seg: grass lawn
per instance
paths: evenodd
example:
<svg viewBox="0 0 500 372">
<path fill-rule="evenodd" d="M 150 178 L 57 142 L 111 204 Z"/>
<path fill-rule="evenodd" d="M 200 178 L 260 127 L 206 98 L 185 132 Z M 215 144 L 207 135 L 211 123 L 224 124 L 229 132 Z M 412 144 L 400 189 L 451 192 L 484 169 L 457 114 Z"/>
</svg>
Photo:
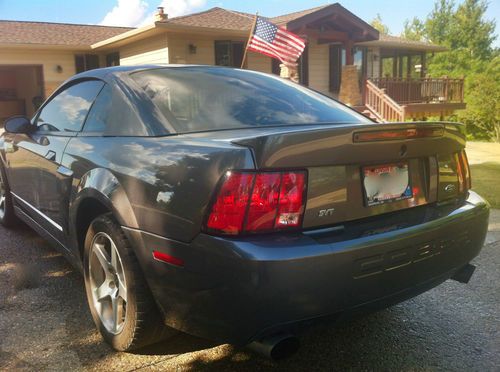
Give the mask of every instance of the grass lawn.
<svg viewBox="0 0 500 372">
<path fill-rule="evenodd" d="M 470 166 L 472 179 L 472 189 L 477 192 L 483 197 L 490 202 L 492 208 L 500 209 L 500 162 L 486 162 L 488 163 L 475 164 Z"/>
<path fill-rule="evenodd" d="M 468 142 L 466 151 L 468 156 L 471 170 L 472 180 L 472 189 L 488 200 L 493 208 L 500 209 L 500 143 L 472 142 Z"/>
</svg>

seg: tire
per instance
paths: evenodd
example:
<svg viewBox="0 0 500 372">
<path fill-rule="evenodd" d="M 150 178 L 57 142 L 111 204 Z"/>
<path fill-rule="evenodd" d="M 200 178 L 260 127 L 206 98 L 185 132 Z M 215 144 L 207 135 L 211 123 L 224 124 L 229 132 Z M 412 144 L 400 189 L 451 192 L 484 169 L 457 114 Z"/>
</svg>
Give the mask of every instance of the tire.
<svg viewBox="0 0 500 372">
<path fill-rule="evenodd" d="M 0 224 L 7 228 L 13 227 L 17 225 L 19 221 L 14 211 L 12 196 L 7 181 L 6 175 L 4 169 L 0 164 Z"/>
<path fill-rule="evenodd" d="M 146 283 L 145 279 L 134 252 L 120 227 L 110 213 L 97 218 L 91 223 L 86 236 L 84 250 L 84 275 L 87 298 L 91 313 L 95 323 L 105 341 L 118 351 L 129 351 L 143 347 L 166 338 L 176 333 L 174 330 L 164 325 L 161 314 Z"/>
</svg>

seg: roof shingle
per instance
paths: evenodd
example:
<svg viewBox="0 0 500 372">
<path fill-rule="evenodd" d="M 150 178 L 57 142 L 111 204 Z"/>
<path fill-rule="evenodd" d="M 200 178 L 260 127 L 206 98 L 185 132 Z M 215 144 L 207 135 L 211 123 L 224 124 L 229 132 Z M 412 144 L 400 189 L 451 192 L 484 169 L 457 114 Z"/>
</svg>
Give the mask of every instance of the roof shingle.
<svg viewBox="0 0 500 372">
<path fill-rule="evenodd" d="M 81 46 L 88 47 L 92 44 L 130 30 L 133 28 L 74 24 L 39 22 L 17 21 L 0 20 L 0 44 L 37 44 L 48 45 L 71 46 Z"/>
<path fill-rule="evenodd" d="M 195 27 L 213 28 L 222 29 L 244 31 L 250 29 L 254 20 L 255 15 L 246 13 L 228 10 L 219 7 L 215 7 L 205 11 L 177 17 L 158 22 L 164 24 L 171 24 Z"/>
<path fill-rule="evenodd" d="M 330 5 L 331 4 L 326 4 L 328 5 L 319 6 L 317 7 L 304 10 L 286 14 L 270 18 L 270 21 L 274 23 L 279 25 L 283 25 L 291 21 L 319 10 L 326 7 Z"/>
</svg>

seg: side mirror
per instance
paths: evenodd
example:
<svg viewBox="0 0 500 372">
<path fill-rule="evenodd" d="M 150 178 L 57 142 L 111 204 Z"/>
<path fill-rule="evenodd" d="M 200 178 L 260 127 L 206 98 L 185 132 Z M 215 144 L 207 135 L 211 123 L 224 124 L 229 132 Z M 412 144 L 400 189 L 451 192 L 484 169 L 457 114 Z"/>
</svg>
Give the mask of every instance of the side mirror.
<svg viewBox="0 0 500 372">
<path fill-rule="evenodd" d="M 5 128 L 6 132 L 16 134 L 29 134 L 33 132 L 34 128 L 29 119 L 23 116 L 15 116 L 10 118 L 5 121 Z"/>
</svg>

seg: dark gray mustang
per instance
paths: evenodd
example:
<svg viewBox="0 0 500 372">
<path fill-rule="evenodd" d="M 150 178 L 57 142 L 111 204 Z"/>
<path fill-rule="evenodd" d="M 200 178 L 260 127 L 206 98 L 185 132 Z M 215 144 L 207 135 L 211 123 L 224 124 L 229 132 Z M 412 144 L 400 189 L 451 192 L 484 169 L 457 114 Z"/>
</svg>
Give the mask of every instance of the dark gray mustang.
<svg viewBox="0 0 500 372">
<path fill-rule="evenodd" d="M 326 96 L 274 76 L 251 71 L 207 66 L 140 66 L 95 70 L 77 75 L 63 84 L 42 106 L 32 120 L 17 116 L 5 122 L 6 133 L 0 139 L 0 222 L 9 227 L 20 218 L 55 245 L 83 272 L 90 311 L 103 337 L 117 350 L 131 350 L 169 336 L 175 329 L 206 338 L 239 345 L 252 344 L 257 349 L 277 357 L 296 345 L 295 330 L 311 321 L 357 310 L 388 306 L 423 292 L 450 278 L 467 283 L 474 268 L 468 263 L 479 253 L 486 235 L 489 205 L 472 190 L 462 125 L 447 123 L 377 124 Z"/>
</svg>

